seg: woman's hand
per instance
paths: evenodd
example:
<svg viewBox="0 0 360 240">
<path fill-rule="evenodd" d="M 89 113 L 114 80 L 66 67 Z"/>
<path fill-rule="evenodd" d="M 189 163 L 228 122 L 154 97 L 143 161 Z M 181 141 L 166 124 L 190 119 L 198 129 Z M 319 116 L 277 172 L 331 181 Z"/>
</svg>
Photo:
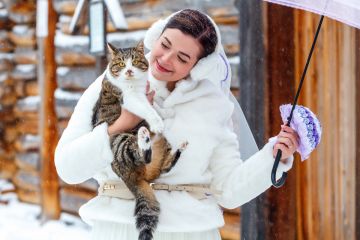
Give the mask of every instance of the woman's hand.
<svg viewBox="0 0 360 240">
<path fill-rule="evenodd" d="M 298 142 L 299 137 L 297 133 L 292 128 L 285 125 L 281 125 L 281 130 L 277 137 L 277 141 L 275 145 L 274 144 L 273 155 L 275 158 L 279 148 L 282 152 L 282 154 L 281 161 L 285 163 L 287 158 L 294 154 L 294 153 L 298 147 L 299 143 Z"/>
<path fill-rule="evenodd" d="M 130 130 L 137 126 L 143 119 L 136 115 L 123 108 L 122 107 L 121 113 L 119 117 L 113 124 L 108 127 L 108 134 L 111 135 L 122 133 Z M 148 100 L 151 104 L 153 103 L 153 99 L 155 92 L 153 91 L 149 92 L 149 85 L 147 82 L 146 91 L 146 95 Z"/>
</svg>

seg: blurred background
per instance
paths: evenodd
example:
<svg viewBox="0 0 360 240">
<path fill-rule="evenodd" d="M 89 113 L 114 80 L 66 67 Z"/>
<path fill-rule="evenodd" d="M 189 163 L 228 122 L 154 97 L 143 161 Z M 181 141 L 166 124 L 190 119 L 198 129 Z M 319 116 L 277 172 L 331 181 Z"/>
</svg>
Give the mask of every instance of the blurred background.
<svg viewBox="0 0 360 240">
<path fill-rule="evenodd" d="M 184 1 L 166 0 L 109 0 L 105 1 L 81 0 L 0 0 L 0 239 L 88 239 L 89 228 L 78 218 L 78 208 L 97 194 L 97 183 L 91 180 L 79 185 L 67 185 L 58 178 L 53 161 L 54 149 L 82 93 L 106 67 L 105 40 L 119 47 L 133 46 L 144 37 L 146 30 L 155 21 L 183 8 L 199 9 L 212 17 L 219 26 L 224 47 L 232 68 L 232 90 L 242 106 L 259 146 L 263 146 L 269 137 L 276 135 L 280 129 L 281 120 L 279 105 L 292 102 L 319 19 L 318 15 L 257 0 L 188 0 Z M 360 193 L 360 126 L 360 32 L 356 29 L 326 18 L 306 78 L 299 103 L 308 107 L 319 117 L 323 128 L 322 142 L 306 162 L 301 163 L 298 155 L 284 187 L 278 189 L 272 188 L 257 198 L 235 210 L 224 210 L 226 225 L 221 229 L 222 239 L 360 239 L 360 211 L 358 198 Z M 99 3 L 103 7 L 88 10 Z M 57 231 L 65 233 L 55 235 Z"/>
</svg>

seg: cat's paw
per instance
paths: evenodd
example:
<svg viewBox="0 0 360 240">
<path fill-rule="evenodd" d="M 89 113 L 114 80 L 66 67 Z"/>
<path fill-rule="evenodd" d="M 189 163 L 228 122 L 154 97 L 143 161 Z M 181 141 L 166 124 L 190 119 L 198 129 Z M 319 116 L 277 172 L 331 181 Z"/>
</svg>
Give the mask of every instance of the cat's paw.
<svg viewBox="0 0 360 240">
<path fill-rule="evenodd" d="M 179 148 L 179 151 L 183 152 L 187 147 L 189 143 L 187 142 L 189 141 L 186 141 L 182 143 Z"/>
<path fill-rule="evenodd" d="M 150 134 L 149 130 L 145 127 L 143 125 L 138 131 L 138 145 L 141 150 L 146 151 L 144 150 L 149 150 L 151 146 L 150 135 Z"/>
<path fill-rule="evenodd" d="M 148 122 L 150 126 L 150 130 L 155 133 L 158 134 L 163 132 L 164 128 L 164 124 L 163 120 L 159 117 L 155 117 L 157 118 L 148 119 L 150 120 Z"/>
</svg>

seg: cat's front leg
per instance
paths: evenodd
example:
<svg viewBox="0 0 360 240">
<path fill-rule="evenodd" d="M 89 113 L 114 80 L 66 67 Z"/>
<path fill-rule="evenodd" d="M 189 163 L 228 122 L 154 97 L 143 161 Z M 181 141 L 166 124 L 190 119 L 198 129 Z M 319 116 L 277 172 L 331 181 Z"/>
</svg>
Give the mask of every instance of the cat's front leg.
<svg viewBox="0 0 360 240">
<path fill-rule="evenodd" d="M 146 97 L 147 96 L 128 96 L 130 97 L 126 97 L 124 103 L 123 107 L 125 108 L 136 115 L 146 120 L 150 126 L 150 130 L 155 133 L 162 133 L 164 129 L 164 125 L 163 121 L 159 115 L 148 101 Z"/>
</svg>

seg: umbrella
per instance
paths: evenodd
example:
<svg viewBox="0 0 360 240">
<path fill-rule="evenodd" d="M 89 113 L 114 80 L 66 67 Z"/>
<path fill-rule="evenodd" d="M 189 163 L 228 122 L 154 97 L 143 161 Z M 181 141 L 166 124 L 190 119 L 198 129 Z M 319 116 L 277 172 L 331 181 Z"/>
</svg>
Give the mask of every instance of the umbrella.
<svg viewBox="0 0 360 240">
<path fill-rule="evenodd" d="M 306 111 L 309 109 L 305 109 L 301 105 L 300 107 L 296 105 L 301 89 L 312 54 L 320 31 L 324 16 L 337 20 L 354 27 L 360 28 L 360 4 L 359 0 L 263 0 L 265 1 L 274 3 L 286 6 L 305 10 L 313 12 L 321 15 L 311 48 L 302 74 L 298 89 L 293 102 L 290 112 L 288 116 L 286 125 L 289 126 L 291 125 L 294 112 L 295 108 L 303 109 L 302 111 Z M 276 173 L 282 154 L 281 150 L 278 150 L 272 170 L 271 177 L 272 182 L 273 186 L 277 187 L 281 187 L 285 182 L 286 176 L 287 178 L 287 173 L 284 172 L 281 177 L 277 182 L 276 179 Z M 304 138 L 302 140 L 300 135 L 300 142 L 308 141 Z M 307 153 L 302 158 L 307 157 L 309 153 Z M 319 133 L 321 134 L 321 128 Z M 319 143 L 317 143 L 314 147 Z"/>
</svg>

